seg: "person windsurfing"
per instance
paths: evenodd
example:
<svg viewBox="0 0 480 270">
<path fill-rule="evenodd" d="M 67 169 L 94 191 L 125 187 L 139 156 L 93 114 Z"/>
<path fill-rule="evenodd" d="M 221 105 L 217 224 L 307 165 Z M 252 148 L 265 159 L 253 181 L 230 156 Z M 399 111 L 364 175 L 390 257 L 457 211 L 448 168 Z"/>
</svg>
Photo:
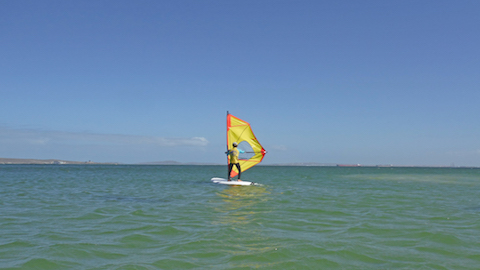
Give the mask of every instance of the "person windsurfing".
<svg viewBox="0 0 480 270">
<path fill-rule="evenodd" d="M 233 168 L 234 164 L 238 170 L 238 176 L 237 181 L 241 181 L 241 168 L 240 166 L 238 156 L 239 158 L 239 153 L 242 152 L 242 153 L 245 152 L 237 148 L 238 145 L 235 141 L 232 145 L 233 147 L 227 151 L 227 155 L 231 156 L 230 157 L 229 160 L 228 177 L 228 181 L 231 181 L 231 172 Z"/>
</svg>

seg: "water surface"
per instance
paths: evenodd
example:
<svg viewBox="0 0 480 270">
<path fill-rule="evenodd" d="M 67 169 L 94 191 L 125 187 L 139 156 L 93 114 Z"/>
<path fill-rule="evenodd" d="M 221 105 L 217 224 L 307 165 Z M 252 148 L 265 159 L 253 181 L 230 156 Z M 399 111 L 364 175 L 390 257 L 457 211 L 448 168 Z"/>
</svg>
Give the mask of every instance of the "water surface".
<svg viewBox="0 0 480 270">
<path fill-rule="evenodd" d="M 0 165 L 0 269 L 7 269 L 480 269 L 480 170 L 456 168 L 350 168 L 328 167 L 276 167 L 258 166 L 242 174 L 244 179 L 263 183 L 263 187 L 231 187 L 212 184 L 209 179 L 214 176 L 225 176 L 226 168 L 222 166 L 130 166 L 62 165 Z"/>
</svg>

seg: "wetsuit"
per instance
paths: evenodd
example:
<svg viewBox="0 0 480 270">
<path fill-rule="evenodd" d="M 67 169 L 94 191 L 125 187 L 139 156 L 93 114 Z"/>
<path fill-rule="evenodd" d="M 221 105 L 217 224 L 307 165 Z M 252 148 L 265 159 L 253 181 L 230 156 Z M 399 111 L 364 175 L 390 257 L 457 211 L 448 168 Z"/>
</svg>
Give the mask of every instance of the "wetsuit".
<svg viewBox="0 0 480 270">
<path fill-rule="evenodd" d="M 230 180 L 231 171 L 232 171 L 234 165 L 237 167 L 238 171 L 238 179 L 241 179 L 241 170 L 240 165 L 238 159 L 239 154 L 239 150 L 235 147 L 233 147 L 233 148 L 229 150 L 230 160 L 228 175 L 228 179 Z"/>
</svg>

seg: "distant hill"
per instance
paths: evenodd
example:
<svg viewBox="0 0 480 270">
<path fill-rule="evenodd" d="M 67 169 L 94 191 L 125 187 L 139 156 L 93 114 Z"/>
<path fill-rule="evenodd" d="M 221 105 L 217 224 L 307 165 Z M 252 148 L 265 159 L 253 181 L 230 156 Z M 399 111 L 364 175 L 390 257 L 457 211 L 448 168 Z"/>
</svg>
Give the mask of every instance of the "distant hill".
<svg viewBox="0 0 480 270">
<path fill-rule="evenodd" d="M 27 159 L 7 158 L 0 158 L 0 164 L 54 164 L 105 164 L 117 164 L 115 163 L 101 163 L 89 161 L 82 162 L 78 161 L 72 161 L 53 159 Z"/>
<path fill-rule="evenodd" d="M 92 164 L 117 165 L 121 163 L 107 162 L 97 162 L 87 161 L 83 162 L 79 161 L 71 161 L 55 159 L 28 159 L 6 158 L 0 158 L 0 165 L 3 164 L 41 164 L 46 165 L 50 164 L 54 165 L 69 164 Z M 210 163 L 205 163 L 195 162 L 185 163 L 174 161 L 158 161 L 156 162 L 151 162 L 137 163 L 134 165 L 220 165 L 222 164 Z"/>
<path fill-rule="evenodd" d="M 174 161 L 155 161 L 157 162 L 153 162 L 135 163 L 138 165 L 204 165 L 202 166 L 209 165 L 221 165 L 223 164 L 211 163 L 192 162 L 189 162 L 185 163 Z"/>
</svg>

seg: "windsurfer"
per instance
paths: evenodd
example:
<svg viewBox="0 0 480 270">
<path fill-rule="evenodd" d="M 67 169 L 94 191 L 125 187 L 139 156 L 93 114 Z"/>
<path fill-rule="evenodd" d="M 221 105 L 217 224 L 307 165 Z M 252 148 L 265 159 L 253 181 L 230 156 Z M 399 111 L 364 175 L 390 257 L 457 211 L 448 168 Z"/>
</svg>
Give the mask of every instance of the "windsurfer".
<svg viewBox="0 0 480 270">
<path fill-rule="evenodd" d="M 231 179 L 230 175 L 234 165 L 235 165 L 238 170 L 238 177 L 237 181 L 241 181 L 240 176 L 241 178 L 241 170 L 238 158 L 240 150 L 242 152 L 244 152 L 237 148 L 238 145 L 235 141 L 234 143 L 232 148 L 228 150 L 227 154 L 230 156 L 230 160 L 228 172 L 228 181 L 231 181 Z"/>
</svg>

